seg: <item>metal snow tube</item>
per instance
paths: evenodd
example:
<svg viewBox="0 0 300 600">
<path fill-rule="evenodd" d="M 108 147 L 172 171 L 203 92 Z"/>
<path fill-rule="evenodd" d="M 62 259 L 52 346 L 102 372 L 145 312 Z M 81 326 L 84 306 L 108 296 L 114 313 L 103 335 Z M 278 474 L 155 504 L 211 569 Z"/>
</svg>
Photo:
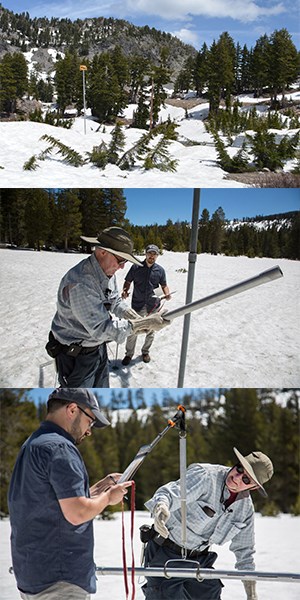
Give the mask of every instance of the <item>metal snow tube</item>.
<svg viewBox="0 0 300 600">
<path fill-rule="evenodd" d="M 192 301 L 193 293 L 195 270 L 197 256 L 198 234 L 199 219 L 200 197 L 200 189 L 194 189 L 193 201 L 192 224 L 189 259 L 189 265 L 187 285 L 186 296 L 186 305 Z M 187 351 L 190 325 L 190 313 L 186 313 L 184 320 L 181 349 L 177 388 L 183 388 Z"/>
<path fill-rule="evenodd" d="M 181 543 L 183 550 L 183 557 L 186 558 L 187 554 L 187 502 L 186 479 L 186 432 L 180 432 L 180 482 L 181 504 Z"/>
<path fill-rule="evenodd" d="M 223 579 L 242 580 L 283 582 L 296 583 L 300 583 L 300 573 L 269 572 L 233 570 L 203 569 L 198 566 L 191 568 L 169 567 L 168 563 L 174 561 L 167 561 L 164 567 L 135 567 L 134 571 L 136 576 L 153 577 L 164 577 L 169 578 L 173 577 L 186 578 L 195 578 L 201 581 L 204 579 Z M 97 574 L 104 575 L 123 575 L 123 567 L 101 567 L 97 566 L 96 569 Z M 188 562 L 194 563 L 200 565 L 195 561 L 188 560 Z M 128 567 L 127 571 L 131 573 L 132 569 Z M 176 559 L 177 566 L 181 559 Z"/>
<path fill-rule="evenodd" d="M 165 319 L 172 320 L 192 312 L 199 309 L 241 293 L 252 288 L 282 277 L 283 273 L 278 265 L 257 275 L 220 291 L 188 304 L 186 304 L 178 308 L 168 312 L 164 316 Z"/>
</svg>

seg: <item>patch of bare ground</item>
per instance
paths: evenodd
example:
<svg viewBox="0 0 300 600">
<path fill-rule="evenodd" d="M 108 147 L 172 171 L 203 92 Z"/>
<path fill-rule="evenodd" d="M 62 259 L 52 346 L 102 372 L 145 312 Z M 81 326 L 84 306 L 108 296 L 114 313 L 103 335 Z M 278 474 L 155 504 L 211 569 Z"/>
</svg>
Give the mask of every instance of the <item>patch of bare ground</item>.
<svg viewBox="0 0 300 600">
<path fill-rule="evenodd" d="M 169 98 L 165 100 L 165 104 L 167 105 L 174 106 L 186 109 L 190 109 L 196 106 L 207 102 L 208 101 L 200 98 L 191 98 L 187 99 L 175 98 Z"/>
<path fill-rule="evenodd" d="M 288 173 L 282 173 L 248 172 L 243 173 L 231 173 L 226 175 L 225 179 L 229 179 L 243 183 L 254 187 L 263 188 L 300 188 L 300 174 Z"/>
</svg>

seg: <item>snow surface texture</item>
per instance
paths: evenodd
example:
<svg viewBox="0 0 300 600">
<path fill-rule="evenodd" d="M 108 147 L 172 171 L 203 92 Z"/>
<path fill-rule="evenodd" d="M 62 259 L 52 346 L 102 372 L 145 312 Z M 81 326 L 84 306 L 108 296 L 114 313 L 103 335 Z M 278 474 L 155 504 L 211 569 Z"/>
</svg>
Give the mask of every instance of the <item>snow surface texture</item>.
<svg viewBox="0 0 300 600">
<path fill-rule="evenodd" d="M 183 387 L 227 387 L 276 388 L 300 386 L 299 343 L 300 335 L 300 308 L 299 304 L 300 262 L 278 259 L 215 256 L 203 254 L 197 256 L 193 300 L 199 299 L 256 275 L 278 264 L 284 273 L 283 277 L 192 313 L 185 375 Z M 59 282 L 67 270 L 87 255 L 0 249 L 1 289 L 0 308 L 2 333 L 1 337 L 0 360 L 0 387 L 41 387 L 52 388 L 57 385 L 54 363 L 44 349 L 52 319 L 56 309 L 56 298 Z M 156 334 L 151 351 L 151 363 L 143 364 L 140 352 L 144 335 L 138 338 L 135 356 L 128 367 L 123 367 L 121 362 L 125 352 L 125 344 L 117 346 L 114 341 L 107 346 L 111 370 L 110 383 L 113 388 L 177 388 L 183 324 L 182 316 Z M 157 261 L 165 268 L 170 291 L 176 292 L 170 301 L 165 302 L 165 308 L 172 310 L 185 303 L 188 263 L 188 253 L 165 252 Z M 117 272 L 119 290 L 121 290 L 128 267 Z"/>
<path fill-rule="evenodd" d="M 230 179 L 223 179 L 227 175 L 217 164 L 217 155 L 214 145 L 213 137 L 206 131 L 203 120 L 208 115 L 209 103 L 202 103 L 188 110 L 189 119 L 185 118 L 185 109 L 168 105 L 160 110 L 160 119 L 165 121 L 169 118 L 178 124 L 178 140 L 170 143 L 169 152 L 173 158 L 179 161 L 176 172 L 162 172 L 157 169 L 145 171 L 139 162 L 132 171 L 120 170 L 118 166 L 110 164 L 104 170 L 100 170 L 90 163 L 78 168 L 65 164 L 60 154 L 55 151 L 44 161 L 39 161 L 39 167 L 33 171 L 23 171 L 23 165 L 34 155 L 38 155 L 49 146 L 48 142 L 39 140 L 44 134 L 50 135 L 78 152 L 86 159 L 86 152 L 91 152 L 94 146 L 99 146 L 101 142 L 110 143 L 113 126 L 100 126 L 87 114 L 85 135 L 83 117 L 76 118 L 71 130 L 33 122 L 0 122 L 1 143 L 0 148 L 0 177 L 1 187 L 16 188 L 47 187 L 52 188 L 63 187 L 125 187 L 129 188 L 142 187 L 210 187 L 248 187 L 243 184 Z M 132 147 L 145 132 L 139 129 L 129 128 L 124 130 L 126 135 L 125 151 Z M 266 99 L 255 99 L 242 95 L 238 100 L 249 108 L 254 105 L 262 115 L 266 109 Z M 231 157 L 235 155 L 244 138 L 241 134 L 228 150 Z M 131 119 L 136 106 L 131 104 L 123 112 L 125 118 Z M 300 95 L 299 91 L 288 94 L 296 100 Z M 295 131 L 283 130 L 279 133 L 292 135 Z M 293 167 L 293 161 L 289 161 L 288 169 Z M 156 144 L 159 138 L 155 138 Z"/>
<path fill-rule="evenodd" d="M 289 515 L 281 515 L 277 517 L 265 517 L 255 514 L 256 546 L 256 570 L 266 572 L 299 573 L 300 539 L 300 517 L 293 517 Z M 121 540 L 121 514 L 116 512 L 115 519 L 108 521 L 94 520 L 95 538 L 95 562 L 97 566 L 106 567 L 122 567 Z M 8 570 L 11 565 L 9 538 L 10 534 L 10 524 L 8 520 L 0 521 L 0 547 L 1 563 L 0 596 L 2 600 L 19 600 L 19 596 L 13 575 L 9 574 Z M 273 582 L 258 582 L 257 587 L 259 600 L 299 600 L 300 583 Z M 98 575 L 98 585 L 97 593 L 91 597 L 96 600 L 125 600 L 123 576 L 103 575 Z M 245 600 L 246 597 L 242 582 L 233 580 L 224 580 L 225 587 L 222 592 L 222 600 Z M 138 510 L 135 514 L 135 533 L 134 537 L 135 559 L 136 567 L 140 566 L 141 543 L 139 539 L 139 527 L 145 523 L 152 523 L 148 513 Z M 212 547 L 218 554 L 218 558 L 214 568 L 233 570 L 235 562 L 235 555 L 229 551 L 229 543 L 221 547 Z M 126 511 L 125 516 L 127 565 L 131 567 L 130 534 L 130 513 Z M 136 578 L 136 600 L 142 600 L 144 596 L 141 587 L 144 580 Z"/>
</svg>

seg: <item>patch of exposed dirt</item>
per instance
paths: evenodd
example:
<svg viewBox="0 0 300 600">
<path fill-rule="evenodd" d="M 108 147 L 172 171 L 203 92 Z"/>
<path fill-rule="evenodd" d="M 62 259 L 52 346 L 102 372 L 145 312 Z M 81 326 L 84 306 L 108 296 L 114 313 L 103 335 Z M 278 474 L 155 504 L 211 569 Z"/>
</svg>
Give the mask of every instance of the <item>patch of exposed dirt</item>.
<svg viewBox="0 0 300 600">
<path fill-rule="evenodd" d="M 182 98 L 170 98 L 165 100 L 165 104 L 168 105 L 174 106 L 186 109 L 190 109 L 196 106 L 207 102 L 208 101 L 200 98 L 180 99 Z"/>
<path fill-rule="evenodd" d="M 254 187 L 265 188 L 263 187 L 274 188 L 283 188 L 300 187 L 300 175 L 291 173 L 251 172 L 247 172 L 245 173 L 228 174 L 224 179 L 237 181 Z"/>
</svg>

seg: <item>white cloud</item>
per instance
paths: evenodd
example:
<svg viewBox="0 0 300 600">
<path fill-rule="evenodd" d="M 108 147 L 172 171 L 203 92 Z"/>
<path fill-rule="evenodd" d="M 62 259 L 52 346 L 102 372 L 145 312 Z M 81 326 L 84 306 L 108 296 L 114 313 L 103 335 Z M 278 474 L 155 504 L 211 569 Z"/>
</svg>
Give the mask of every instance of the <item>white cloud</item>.
<svg viewBox="0 0 300 600">
<path fill-rule="evenodd" d="M 253 22 L 262 17 L 275 16 L 285 12 L 284 4 L 275 0 L 263 0 L 263 4 L 255 0 L 209 0 L 172 0 L 67 0 L 62 3 L 56 0 L 47 2 L 43 1 L 34 5 L 30 11 L 32 15 L 53 15 L 59 17 L 67 17 L 72 19 L 96 16 L 113 16 L 117 18 L 124 18 L 130 20 L 138 16 L 153 16 L 169 20 L 185 21 L 193 17 L 202 16 L 208 18 L 230 18 L 243 22 Z"/>
<path fill-rule="evenodd" d="M 171 35 L 175 36 L 181 40 L 183 42 L 187 44 L 192 44 L 190 45 L 196 46 L 198 43 L 198 35 L 197 33 L 186 28 L 181 28 L 180 30 L 171 32 L 170 31 Z"/>
<path fill-rule="evenodd" d="M 208 3 L 207 0 L 175 0 L 137 0 L 126 0 L 126 4 L 128 8 L 133 14 L 142 13 L 140 14 L 156 15 L 166 19 L 184 19 L 190 15 L 214 18 L 230 18 L 244 22 L 249 22 L 254 21 L 261 17 L 278 15 L 285 11 L 283 3 L 275 3 L 271 6 L 266 6 L 266 0 L 263 7 L 253 0 L 212 0 Z"/>
</svg>

